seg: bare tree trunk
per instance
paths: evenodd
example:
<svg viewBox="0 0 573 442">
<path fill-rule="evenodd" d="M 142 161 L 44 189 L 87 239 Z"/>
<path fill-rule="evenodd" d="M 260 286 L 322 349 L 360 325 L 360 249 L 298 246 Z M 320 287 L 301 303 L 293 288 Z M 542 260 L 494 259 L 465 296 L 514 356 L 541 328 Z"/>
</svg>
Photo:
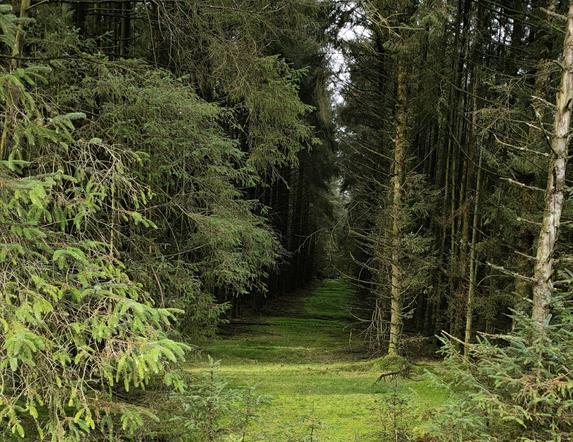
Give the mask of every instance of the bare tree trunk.
<svg viewBox="0 0 573 442">
<path fill-rule="evenodd" d="M 479 213 L 479 202 L 481 189 L 483 149 L 480 145 L 479 150 L 479 156 L 476 183 L 476 188 L 473 212 L 472 229 L 472 234 L 470 248 L 469 277 L 469 284 L 467 297 L 466 314 L 465 337 L 464 355 L 467 356 L 469 351 L 469 345 L 471 341 L 473 325 L 473 317 L 475 290 L 476 288 L 477 272 L 476 247 L 478 229 Z M 474 114 L 474 119 L 476 118 Z"/>
<path fill-rule="evenodd" d="M 519 255 L 517 261 L 514 288 L 517 299 L 516 310 L 525 311 L 529 306 L 529 301 L 532 297 L 532 285 L 530 280 L 521 276 L 530 274 L 531 261 L 527 256 L 533 254 L 535 236 L 528 229 L 524 229 L 519 233 L 520 241 L 520 247 L 527 255 Z M 548 38 L 543 31 L 538 31 L 529 38 L 538 39 L 545 42 L 539 50 L 539 57 L 536 63 L 533 97 L 544 97 L 544 91 L 548 89 L 548 84 L 550 80 L 550 70 L 545 67 L 549 64 L 553 64 L 553 60 L 548 59 L 551 49 L 554 44 L 552 40 Z M 532 146 L 534 150 L 541 150 L 545 143 L 544 124 L 546 120 L 546 108 L 537 100 L 533 99 L 532 104 L 538 123 L 530 125 L 528 131 L 528 144 Z M 555 13 L 557 7 L 556 0 L 549 0 L 536 7 L 538 14 L 545 14 L 542 10 L 543 6 L 550 13 Z M 521 181 L 526 184 L 538 187 L 543 186 L 534 178 L 521 177 Z M 534 198 L 538 198 L 536 192 L 535 195 L 527 194 L 526 206 L 535 207 Z M 528 159 L 532 164 L 536 164 L 537 158 Z M 515 326 L 515 320 L 512 318 L 512 331 Z M 525 12 L 527 5 L 521 6 Z M 524 155 L 532 155 L 530 152 Z"/>
<path fill-rule="evenodd" d="M 399 61 L 397 68 L 397 94 L 396 117 L 396 130 L 394 144 L 394 169 L 392 191 L 392 245 L 391 268 L 391 307 L 390 330 L 388 355 L 397 355 L 399 351 L 400 337 L 402 329 L 402 278 L 400 265 L 401 245 L 401 212 L 406 150 L 407 112 L 407 96 L 406 92 L 407 76 L 403 62 Z"/>
<path fill-rule="evenodd" d="M 563 70 L 560 89 L 557 95 L 555 116 L 554 131 L 552 142 L 552 158 L 549 165 L 549 172 L 547 185 L 545 193 L 545 206 L 542 226 L 538 238 L 536 262 L 534 270 L 533 301 L 532 318 L 540 324 L 545 324 L 549 316 L 549 307 L 552 297 L 553 256 L 558 234 L 560 221 L 564 200 L 565 177 L 568 153 L 569 133 L 573 95 L 573 0 L 571 0 L 567 20 L 567 26 L 563 50 Z"/>
</svg>

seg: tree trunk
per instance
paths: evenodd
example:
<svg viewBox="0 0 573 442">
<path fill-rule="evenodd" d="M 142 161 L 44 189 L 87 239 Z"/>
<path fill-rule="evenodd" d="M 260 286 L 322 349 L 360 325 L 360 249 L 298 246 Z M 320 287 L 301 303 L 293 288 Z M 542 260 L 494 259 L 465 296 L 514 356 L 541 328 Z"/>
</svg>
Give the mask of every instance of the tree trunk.
<svg viewBox="0 0 573 442">
<path fill-rule="evenodd" d="M 401 245 L 401 211 L 406 149 L 407 111 L 407 102 L 406 89 L 407 75 L 403 62 L 399 61 L 397 68 L 397 96 L 396 119 L 396 130 L 394 144 L 394 172 L 392 190 L 392 246 L 391 269 L 391 307 L 390 330 L 388 355 L 397 355 L 399 351 L 400 336 L 402 327 L 402 278 L 400 265 Z"/>
<path fill-rule="evenodd" d="M 469 277 L 469 283 L 467 299 L 466 312 L 465 338 L 464 355 L 467 356 L 469 351 L 469 345 L 471 341 L 475 291 L 476 287 L 477 273 L 476 246 L 478 230 L 479 212 L 479 203 L 481 187 L 482 171 L 482 166 L 483 148 L 479 147 L 479 156 L 476 183 L 476 188 L 473 212 L 472 229 L 472 234 L 470 248 Z M 474 119 L 476 118 L 474 114 Z"/>
<path fill-rule="evenodd" d="M 550 161 L 548 180 L 545 195 L 545 206 L 542 226 L 538 238 L 536 262 L 534 270 L 533 301 L 532 318 L 540 324 L 545 324 L 549 317 L 549 308 L 552 297 L 553 256 L 558 235 L 560 221 L 564 200 L 565 176 L 568 153 L 569 133 L 571 114 L 571 106 L 573 99 L 573 0 L 571 0 L 567 20 L 567 26 L 563 50 L 563 70 L 560 89 L 557 95 L 555 116 L 554 131 L 552 142 L 552 157 Z"/>
</svg>

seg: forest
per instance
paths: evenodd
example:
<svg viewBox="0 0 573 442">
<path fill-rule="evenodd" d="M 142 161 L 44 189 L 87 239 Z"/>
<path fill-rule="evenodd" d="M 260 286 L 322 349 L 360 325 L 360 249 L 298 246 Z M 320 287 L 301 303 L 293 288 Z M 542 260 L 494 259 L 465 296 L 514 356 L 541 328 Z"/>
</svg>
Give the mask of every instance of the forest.
<svg viewBox="0 0 573 442">
<path fill-rule="evenodd" d="M 294 442 L 452 442 L 573 441 L 573 169 L 569 167 L 573 102 L 573 0 L 4 0 L 0 10 L 0 441 L 186 442 L 247 441 Z"/>
</svg>

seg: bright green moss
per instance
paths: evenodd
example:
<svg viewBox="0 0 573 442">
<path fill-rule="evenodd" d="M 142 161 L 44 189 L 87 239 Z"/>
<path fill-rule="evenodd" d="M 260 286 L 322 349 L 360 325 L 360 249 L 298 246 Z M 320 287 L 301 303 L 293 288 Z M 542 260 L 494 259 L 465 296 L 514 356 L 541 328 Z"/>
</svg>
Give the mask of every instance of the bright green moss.
<svg viewBox="0 0 573 442">
<path fill-rule="evenodd" d="M 447 398 L 445 392 L 436 388 L 420 374 L 431 364 L 415 367 L 413 378 L 386 382 L 375 382 L 383 367 L 394 365 L 387 360 L 365 360 L 359 336 L 350 340 L 351 324 L 347 308 L 353 292 L 345 282 L 329 280 L 312 290 L 301 302 L 301 298 L 281 299 L 280 316 L 249 319 L 249 324 L 240 327 L 232 337 L 218 340 L 207 346 L 207 351 L 214 357 L 223 361 L 220 373 L 233 386 L 256 385 L 258 392 L 271 398 L 271 402 L 263 407 L 259 416 L 249 427 L 249 440 L 270 441 L 291 441 L 310 440 L 311 433 L 316 441 L 380 441 L 382 431 L 389 418 L 386 406 L 391 395 L 395 394 L 408 400 L 408 414 L 415 417 L 411 420 L 412 434 L 423 434 L 425 427 L 423 416 L 431 409 L 440 406 Z M 203 362 L 197 362 L 189 369 L 193 372 L 203 370 Z"/>
</svg>

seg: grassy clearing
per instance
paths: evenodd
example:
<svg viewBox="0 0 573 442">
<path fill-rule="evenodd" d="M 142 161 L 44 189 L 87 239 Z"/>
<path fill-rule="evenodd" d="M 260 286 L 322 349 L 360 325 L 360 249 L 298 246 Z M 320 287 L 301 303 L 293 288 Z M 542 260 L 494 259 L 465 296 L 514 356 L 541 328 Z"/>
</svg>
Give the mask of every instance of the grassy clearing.
<svg viewBox="0 0 573 442">
<path fill-rule="evenodd" d="M 206 350 L 215 358 L 222 360 L 221 375 L 233 386 L 255 385 L 259 393 L 270 397 L 271 402 L 259 409 L 259 415 L 250 426 L 246 440 L 269 441 L 384 441 L 381 432 L 390 419 L 387 403 L 394 394 L 408 399 L 404 416 L 414 433 L 423 434 L 425 429 L 424 414 L 446 401 L 445 392 L 434 387 L 419 374 L 411 379 L 374 383 L 379 373 L 374 362 L 361 359 L 364 354 L 359 338 L 350 339 L 351 331 L 347 307 L 351 300 L 351 289 L 342 281 L 326 281 L 302 298 L 289 298 L 276 304 L 274 315 L 262 318 L 250 318 L 248 322 L 236 326 L 232 337 L 220 339 L 210 344 Z M 190 368 L 191 372 L 203 371 L 205 364 L 199 361 Z M 420 373 L 430 365 L 415 369 Z"/>
</svg>

